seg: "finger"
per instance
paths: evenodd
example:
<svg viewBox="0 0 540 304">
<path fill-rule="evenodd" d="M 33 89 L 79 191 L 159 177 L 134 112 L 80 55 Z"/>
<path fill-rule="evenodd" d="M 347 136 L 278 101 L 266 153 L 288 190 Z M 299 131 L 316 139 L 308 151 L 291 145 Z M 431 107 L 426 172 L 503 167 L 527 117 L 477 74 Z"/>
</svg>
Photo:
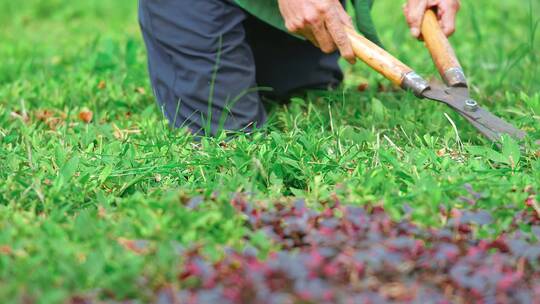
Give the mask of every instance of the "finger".
<svg viewBox="0 0 540 304">
<path fill-rule="evenodd" d="M 332 37 L 328 31 L 324 26 L 324 22 L 320 21 L 316 23 L 311 27 L 313 34 L 315 40 L 316 40 L 319 47 L 324 53 L 330 53 L 334 52 L 337 48 L 332 38 Z"/>
<path fill-rule="evenodd" d="M 292 17 L 285 20 L 285 26 L 288 31 L 292 33 L 299 34 L 303 31 L 305 27 L 303 21 L 298 18 Z"/>
<path fill-rule="evenodd" d="M 419 38 L 421 33 L 420 29 L 424 14 L 427 7 L 427 0 L 409 0 L 409 1 L 404 8 L 404 12 L 406 17 L 407 22 L 409 25 L 411 33 L 414 37 Z"/>
<path fill-rule="evenodd" d="M 306 30 L 302 30 L 299 34 L 304 37 L 314 45 L 319 48 L 320 48 L 320 46 L 317 40 L 313 34 L 313 33 L 311 30 L 307 31 Z"/>
<path fill-rule="evenodd" d="M 286 29 L 290 32 L 293 32 L 298 31 L 297 25 L 295 21 L 293 22 L 294 18 L 289 6 L 285 4 L 285 0 L 278 0 L 279 8 L 280 12 L 283 17 Z"/>
<path fill-rule="evenodd" d="M 353 64 L 357 61 L 349 38 L 345 30 L 345 26 L 341 21 L 336 7 L 327 12 L 327 16 L 325 24 L 328 31 L 332 37 L 334 42 L 337 46 L 340 52 L 342 57 L 346 59 L 349 63 Z"/>
<path fill-rule="evenodd" d="M 304 11 L 304 27 L 301 32 L 302 36 L 306 37 L 309 40 L 316 46 L 320 48 L 324 52 L 329 53 L 335 50 L 335 46 L 329 34 L 327 33 L 322 24 L 322 16 L 318 10 L 316 6 L 311 5 L 307 5 L 303 7 Z"/>
<path fill-rule="evenodd" d="M 301 35 L 301 32 L 305 30 L 307 24 L 305 20 L 301 16 L 298 12 L 304 9 L 298 5 L 300 4 L 297 1 L 279 0 L 279 8 L 285 22 L 285 26 L 289 32 Z"/>
<path fill-rule="evenodd" d="M 459 4 L 460 3 L 456 2 L 455 3 L 449 4 L 446 6 L 441 6 L 440 11 L 440 21 L 439 21 L 442 29 L 446 36 L 451 36 L 455 31 L 455 29 L 456 15 L 459 9 Z"/>
<path fill-rule="evenodd" d="M 341 22 L 346 26 L 354 29 L 354 26 L 353 21 L 351 17 L 345 10 L 346 9 L 341 9 L 341 7 L 340 5 L 337 9 Z"/>
</svg>

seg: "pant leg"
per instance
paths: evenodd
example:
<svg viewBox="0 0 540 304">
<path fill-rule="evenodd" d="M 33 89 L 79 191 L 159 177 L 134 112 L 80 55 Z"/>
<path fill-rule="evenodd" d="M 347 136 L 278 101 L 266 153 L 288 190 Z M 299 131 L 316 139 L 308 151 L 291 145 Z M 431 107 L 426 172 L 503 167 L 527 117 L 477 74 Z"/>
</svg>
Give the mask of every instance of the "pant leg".
<svg viewBox="0 0 540 304">
<path fill-rule="evenodd" d="M 299 39 L 269 25 L 250 15 L 244 23 L 247 35 L 247 40 L 253 51 L 257 69 L 256 78 L 259 86 L 274 88 L 273 95 L 280 97 L 285 97 L 291 93 L 303 89 L 325 89 L 339 85 L 343 79 L 343 74 L 338 64 L 339 53 L 326 54 L 306 40 Z"/>
<path fill-rule="evenodd" d="M 209 124 L 212 135 L 217 132 L 221 124 L 225 130 L 251 130 L 254 125 L 260 126 L 266 120 L 266 114 L 257 92 L 245 92 L 249 89 L 256 87 L 255 66 L 252 51 L 245 39 L 245 31 L 243 25 L 246 16 L 245 12 L 228 0 L 139 0 L 139 21 L 147 50 L 150 79 L 158 102 L 168 120 L 176 127 L 189 127 L 192 131 L 201 134 Z"/>
</svg>

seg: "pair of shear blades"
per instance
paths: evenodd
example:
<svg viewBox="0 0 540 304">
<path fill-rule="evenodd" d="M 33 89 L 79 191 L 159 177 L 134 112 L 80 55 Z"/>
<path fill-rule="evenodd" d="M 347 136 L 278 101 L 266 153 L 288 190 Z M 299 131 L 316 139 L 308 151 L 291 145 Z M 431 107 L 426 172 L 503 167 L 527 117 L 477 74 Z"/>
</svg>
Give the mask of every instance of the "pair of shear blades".
<svg viewBox="0 0 540 304">
<path fill-rule="evenodd" d="M 525 138 L 526 134 L 509 123 L 498 117 L 479 105 L 475 100 L 470 98 L 466 87 L 447 87 L 430 84 L 429 88 L 422 92 L 422 97 L 441 102 L 447 105 L 456 111 L 478 130 L 480 133 L 493 142 L 499 141 L 504 134 L 506 134 L 516 139 L 521 140 Z"/>
</svg>

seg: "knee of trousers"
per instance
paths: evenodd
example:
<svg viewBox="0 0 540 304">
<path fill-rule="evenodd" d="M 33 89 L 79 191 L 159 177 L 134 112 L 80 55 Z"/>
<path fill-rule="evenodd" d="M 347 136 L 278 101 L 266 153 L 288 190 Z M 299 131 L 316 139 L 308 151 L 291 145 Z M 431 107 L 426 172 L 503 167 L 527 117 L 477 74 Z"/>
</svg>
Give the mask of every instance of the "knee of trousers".
<svg viewBox="0 0 540 304">
<path fill-rule="evenodd" d="M 231 2 L 220 0 L 165 0 L 159 1 L 141 0 L 139 7 L 139 18 L 148 56 L 149 75 L 160 109 L 175 127 L 187 127 L 199 133 L 203 130 L 215 134 L 219 129 L 234 130 L 251 130 L 253 126 L 262 124 L 267 116 L 257 94 L 255 79 L 255 66 L 251 50 L 245 39 L 245 34 L 242 22 L 245 18 L 245 13 Z"/>
</svg>

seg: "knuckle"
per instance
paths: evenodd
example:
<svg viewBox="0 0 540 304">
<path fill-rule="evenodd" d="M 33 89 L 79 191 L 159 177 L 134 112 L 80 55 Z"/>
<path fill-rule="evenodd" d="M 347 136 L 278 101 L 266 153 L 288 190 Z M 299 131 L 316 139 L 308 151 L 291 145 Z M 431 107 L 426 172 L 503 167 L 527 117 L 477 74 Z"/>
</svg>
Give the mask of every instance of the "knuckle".
<svg viewBox="0 0 540 304">
<path fill-rule="evenodd" d="M 314 25 L 319 21 L 319 16 L 316 14 L 309 14 L 305 16 L 303 20 L 305 22 L 303 23 Z"/>
<path fill-rule="evenodd" d="M 291 32 L 294 32 L 295 29 L 290 22 L 286 22 L 285 25 L 286 29 Z"/>
<path fill-rule="evenodd" d="M 303 22 L 299 21 L 294 21 L 290 22 L 288 27 L 286 28 L 290 31 L 293 32 L 297 32 L 301 30 L 304 26 L 303 27 Z"/>
<path fill-rule="evenodd" d="M 330 8 L 330 4 L 325 1 L 326 2 L 321 2 L 316 5 L 316 10 L 320 13 L 324 13 L 328 12 Z"/>
<path fill-rule="evenodd" d="M 303 29 L 308 25 L 304 19 L 300 19 L 296 21 L 296 27 L 300 28 L 298 29 Z"/>
</svg>

